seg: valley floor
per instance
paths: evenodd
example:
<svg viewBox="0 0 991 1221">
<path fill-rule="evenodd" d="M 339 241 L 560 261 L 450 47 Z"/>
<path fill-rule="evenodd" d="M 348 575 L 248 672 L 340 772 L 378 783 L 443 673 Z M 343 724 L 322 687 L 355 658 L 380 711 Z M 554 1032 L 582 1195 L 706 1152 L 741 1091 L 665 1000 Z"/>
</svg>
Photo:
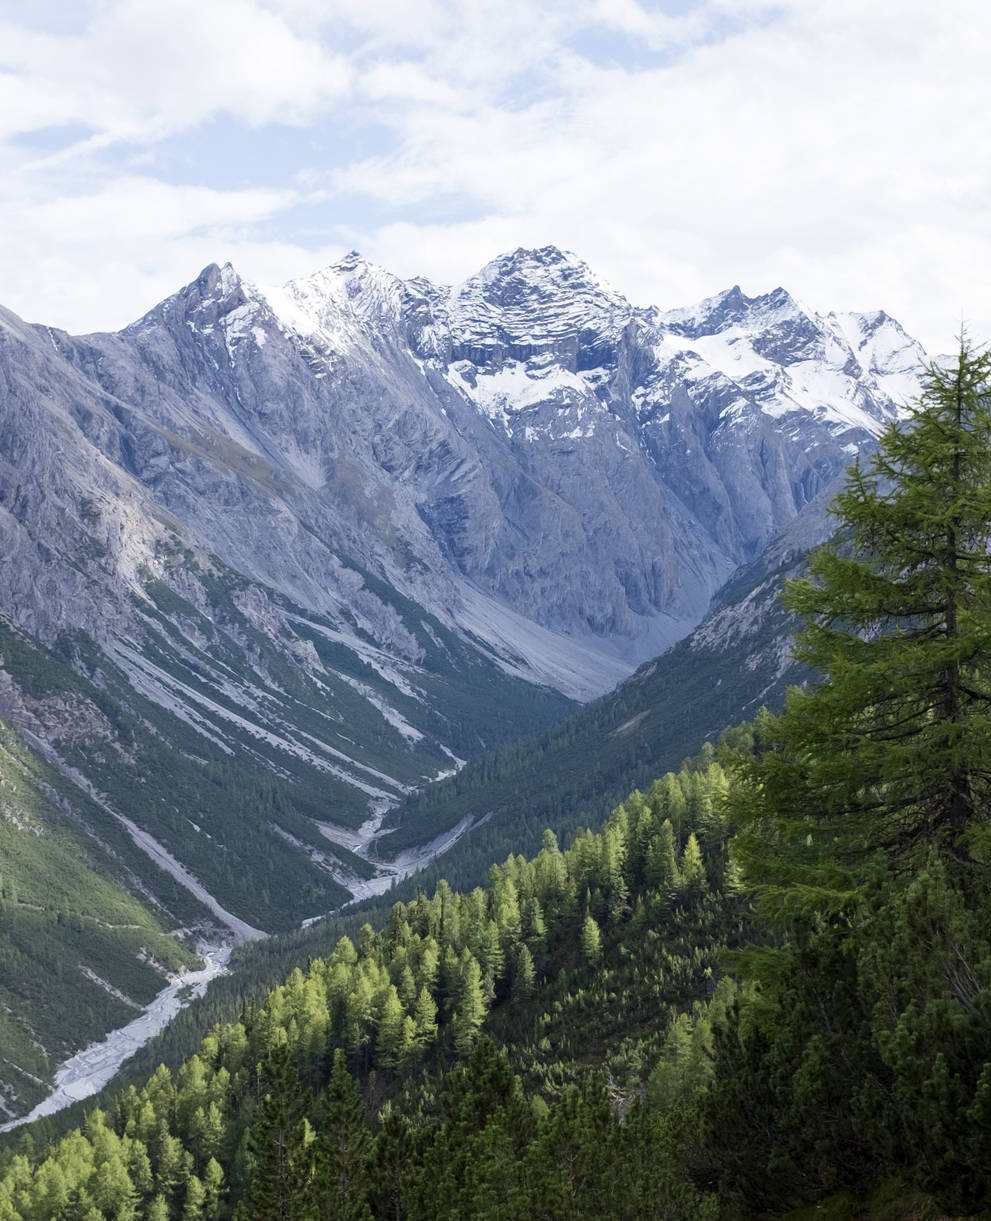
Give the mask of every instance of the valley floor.
<svg viewBox="0 0 991 1221">
<path fill-rule="evenodd" d="M 199 951 L 206 965 L 202 970 L 183 974 L 168 984 L 133 1022 L 110 1032 L 102 1041 L 94 1042 L 63 1063 L 55 1074 L 55 1089 L 28 1114 L 0 1126 L 0 1132 L 9 1131 L 96 1094 L 113 1079 L 123 1064 L 173 1020 L 182 1009 L 204 994 L 211 980 L 226 972 L 232 949 L 231 944 L 200 944 Z M 425 845 L 405 850 L 393 861 L 378 863 L 380 875 L 368 880 L 350 876 L 343 880 L 355 901 L 384 893 L 396 883 L 445 854 L 476 821 L 469 817 Z M 369 860 L 388 804 L 356 831 L 321 823 L 321 830 L 328 839 Z M 266 935 L 230 916 L 235 943 L 262 938 Z M 160 855 L 157 859 L 170 874 L 185 885 L 193 879 L 177 863 Z M 197 884 L 198 897 L 217 903 Z M 303 922 L 306 926 L 323 917 L 317 917 Z"/>
<path fill-rule="evenodd" d="M 211 980 L 226 971 L 231 951 L 231 945 L 200 946 L 200 952 L 206 965 L 204 969 L 179 976 L 162 990 L 133 1022 L 108 1034 L 104 1040 L 90 1045 L 62 1064 L 55 1075 L 55 1090 L 27 1115 L 0 1126 L 0 1132 L 5 1132 L 44 1116 L 52 1114 L 96 1093 L 111 1081 L 124 1062 L 168 1025 L 181 1010 L 204 993 Z"/>
<path fill-rule="evenodd" d="M 357 832 L 328 823 L 318 824 L 325 837 L 332 842 L 347 848 L 376 867 L 378 874 L 370 879 L 341 874 L 339 880 L 352 894 L 352 902 L 384 894 L 394 885 L 426 867 L 450 850 L 468 830 L 483 824 L 487 816 L 479 819 L 469 815 L 461 819 L 456 825 L 425 843 L 402 849 L 392 860 L 380 861 L 373 855 L 384 816 L 390 805 L 361 826 Z M 315 917 L 303 922 L 304 927 L 323 917 Z"/>
</svg>

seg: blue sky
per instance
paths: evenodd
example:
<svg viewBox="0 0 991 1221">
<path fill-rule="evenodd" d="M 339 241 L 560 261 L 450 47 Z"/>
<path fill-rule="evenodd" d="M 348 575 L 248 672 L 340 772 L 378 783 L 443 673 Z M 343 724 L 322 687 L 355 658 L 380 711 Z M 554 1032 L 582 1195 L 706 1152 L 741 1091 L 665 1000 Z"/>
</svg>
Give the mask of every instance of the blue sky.
<svg viewBox="0 0 991 1221">
<path fill-rule="evenodd" d="M 0 302 L 26 317 L 78 331 L 122 326 L 213 262 L 231 261 L 245 274 L 266 284 L 314 271 L 353 247 L 398 273 L 457 283 L 504 249 L 551 243 L 574 250 L 637 304 L 686 305 L 738 282 L 751 295 L 782 284 L 817 310 L 886 308 L 934 351 L 948 348 L 963 319 L 977 337 L 991 337 L 991 73 L 991 10 L 966 0 L 668 0 L 209 0 L 36 0 L 32 7 L 0 1 Z"/>
</svg>

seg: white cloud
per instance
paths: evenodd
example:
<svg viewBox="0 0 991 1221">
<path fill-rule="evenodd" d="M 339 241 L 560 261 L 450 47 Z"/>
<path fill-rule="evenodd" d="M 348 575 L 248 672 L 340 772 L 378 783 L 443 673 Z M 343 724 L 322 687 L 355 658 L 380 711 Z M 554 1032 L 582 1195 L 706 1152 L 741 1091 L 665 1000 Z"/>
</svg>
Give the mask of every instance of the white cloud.
<svg viewBox="0 0 991 1221">
<path fill-rule="evenodd" d="M 398 272 L 459 281 L 503 248 L 551 243 L 574 249 L 638 303 L 682 304 L 736 282 L 754 293 L 781 283 L 819 309 L 886 307 L 931 345 L 945 346 L 963 310 L 977 334 L 991 334 L 984 270 L 991 262 L 989 130 L 991 17 L 968 0 L 942 0 L 937 16 L 926 0 L 704 0 L 670 11 L 649 0 L 422 0 L 213 0 L 104 0 L 74 34 L 0 28 L 0 133 L 74 122 L 95 133 L 72 154 L 31 159 L 12 144 L 0 149 L 0 221 L 11 238 L 0 251 L 6 304 L 72 326 L 120 324 L 195 274 L 203 263 L 235 254 L 248 273 L 270 281 L 302 272 L 354 244 Z M 252 161 L 220 183 L 207 160 L 190 164 L 188 185 L 154 182 L 157 142 L 223 114 L 249 128 L 276 121 L 311 125 L 315 152 L 284 187 L 256 174 L 276 150 L 260 132 Z M 106 142 L 128 138 L 146 162 L 138 178 L 110 161 Z M 307 214 L 308 233 L 297 229 L 301 182 L 311 203 L 324 191 L 325 213 Z M 67 285 L 106 284 L 96 304 Z"/>
<path fill-rule="evenodd" d="M 187 128 L 222 112 L 255 124 L 267 122 L 301 122 L 312 118 L 349 87 L 349 69 L 346 60 L 295 34 L 283 18 L 248 0 L 125 0 L 95 7 L 83 33 L 66 34 L 21 29 L 10 21 L 0 27 L 0 62 L 10 71 L 4 81 L 5 105 L 0 113 L 0 134 L 26 133 L 46 124 L 83 124 L 121 139 L 152 139 Z"/>
<path fill-rule="evenodd" d="M 15 208 L 9 199 L 4 207 L 6 242 L 0 255 L 0 276 L 4 283 L 4 303 L 33 321 L 48 322 L 75 331 L 110 329 L 124 325 L 187 282 L 206 264 L 215 261 L 261 262 L 255 228 L 295 198 L 291 193 L 268 190 L 219 191 L 204 187 L 170 186 L 151 179 L 124 177 L 105 184 L 100 191 Z M 291 260 L 295 252 L 290 243 L 282 243 L 281 257 Z"/>
<path fill-rule="evenodd" d="M 962 306 L 982 332 L 991 333 L 983 270 L 991 260 L 986 200 L 991 194 L 991 163 L 983 154 L 991 105 L 991 77 L 985 70 L 991 19 L 951 0 L 934 31 L 930 7 L 913 1 L 869 6 L 837 1 L 784 5 L 784 17 L 768 24 L 766 5 L 752 5 L 753 20 L 736 33 L 710 40 L 652 69 L 603 68 L 575 55 L 561 54 L 552 96 L 516 110 L 492 105 L 467 114 L 412 110 L 397 120 L 403 138 L 393 154 L 350 165 L 337 184 L 400 210 L 453 194 L 486 219 L 457 226 L 453 244 L 491 232 L 508 245 L 537 232 L 575 249 L 634 297 L 667 305 L 708 293 L 737 280 L 756 292 L 781 281 L 822 309 L 887 306 L 931 343 L 943 343 Z M 370 246 L 395 251 L 397 232 L 427 267 L 451 267 L 452 227 L 429 223 L 368 233 Z M 647 18 L 629 5 L 612 10 L 636 25 Z M 494 252 L 479 248 L 474 264 Z"/>
<path fill-rule="evenodd" d="M 459 93 L 446 82 L 430 75 L 422 66 L 408 62 L 381 61 L 374 64 L 362 76 L 358 86 L 368 100 L 383 101 L 398 100 L 408 102 L 456 107 L 460 104 Z"/>
<path fill-rule="evenodd" d="M 642 42 L 653 51 L 682 46 L 710 32 L 716 17 L 709 6 L 701 5 L 695 10 L 673 16 L 662 12 L 653 11 L 634 0 L 597 0 L 593 9 L 594 17 L 604 28 L 620 32 Z"/>
<path fill-rule="evenodd" d="M 97 193 L 57 199 L 32 208 L 29 223 L 41 238 L 86 244 L 110 240 L 121 243 L 137 240 L 168 240 L 210 227 L 234 226 L 268 217 L 296 200 L 294 192 L 253 189 L 237 191 L 221 191 L 195 186 L 170 186 L 152 179 L 124 177 L 107 184 Z"/>
</svg>

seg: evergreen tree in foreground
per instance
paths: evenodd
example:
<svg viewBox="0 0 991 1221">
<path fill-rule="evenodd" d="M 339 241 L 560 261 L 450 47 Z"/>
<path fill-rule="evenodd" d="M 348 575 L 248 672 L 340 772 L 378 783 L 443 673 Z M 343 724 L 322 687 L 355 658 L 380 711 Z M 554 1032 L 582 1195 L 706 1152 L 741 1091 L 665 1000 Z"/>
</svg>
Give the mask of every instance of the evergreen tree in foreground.
<svg viewBox="0 0 991 1221">
<path fill-rule="evenodd" d="M 857 463 L 833 508 L 844 524 L 835 543 L 814 554 L 809 579 L 790 583 L 785 603 L 805 621 L 795 655 L 825 678 L 807 690 L 793 692 L 772 733 L 777 750 L 764 755 L 748 771 L 752 830 L 740 840 L 740 856 L 760 864 L 754 872 L 781 898 L 838 907 L 863 880 L 866 858 L 880 851 L 884 864 L 904 871 L 920 867 L 932 849 L 962 862 L 983 854 L 978 844 L 987 840 L 991 774 L 991 353 L 973 351 L 963 339 L 956 367 L 947 371 L 932 363 L 924 374 L 922 396 L 905 426 L 889 425 L 865 470 Z M 766 850 L 769 832 L 777 852 Z"/>
<path fill-rule="evenodd" d="M 930 1194 L 952 1215 L 970 1214 L 991 1199 L 991 560 L 991 356 L 963 343 L 954 369 L 927 368 L 921 399 L 904 428 L 887 428 L 867 469 L 855 466 L 834 508 L 844 522 L 838 541 L 813 557 L 810 579 L 790 585 L 786 604 L 805 619 L 797 654 L 825 680 L 791 695 L 782 716 L 761 721 L 761 737 L 771 748 L 739 766 L 741 783 L 730 805 L 741 827 L 734 850 L 747 881 L 777 924 L 779 944 L 747 953 L 748 998 L 716 1041 L 715 1084 L 703 1106 L 703 1165 L 718 1172 L 721 1203 L 741 1214 L 775 1212 L 846 1190 L 867 1191 L 880 1179 Z"/>
</svg>

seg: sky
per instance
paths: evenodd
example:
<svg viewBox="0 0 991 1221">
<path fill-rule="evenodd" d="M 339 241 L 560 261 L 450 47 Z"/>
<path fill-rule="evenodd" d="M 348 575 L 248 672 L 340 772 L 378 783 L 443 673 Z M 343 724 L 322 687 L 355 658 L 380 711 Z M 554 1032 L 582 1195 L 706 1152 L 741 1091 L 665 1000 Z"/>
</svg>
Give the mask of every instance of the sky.
<svg viewBox="0 0 991 1221">
<path fill-rule="evenodd" d="M 57 0 L 0 0 L 0 302 L 26 318 L 78 332 L 122 327 L 215 262 L 231 261 L 243 275 L 265 284 L 311 273 L 354 249 L 398 274 L 457 284 L 504 250 L 553 244 L 573 251 L 637 305 L 684 306 L 738 283 L 751 296 L 782 285 L 817 311 L 887 309 L 933 353 L 950 350 L 963 322 L 975 340 L 991 338 L 991 7 L 978 0 L 490 0 Z"/>
</svg>

